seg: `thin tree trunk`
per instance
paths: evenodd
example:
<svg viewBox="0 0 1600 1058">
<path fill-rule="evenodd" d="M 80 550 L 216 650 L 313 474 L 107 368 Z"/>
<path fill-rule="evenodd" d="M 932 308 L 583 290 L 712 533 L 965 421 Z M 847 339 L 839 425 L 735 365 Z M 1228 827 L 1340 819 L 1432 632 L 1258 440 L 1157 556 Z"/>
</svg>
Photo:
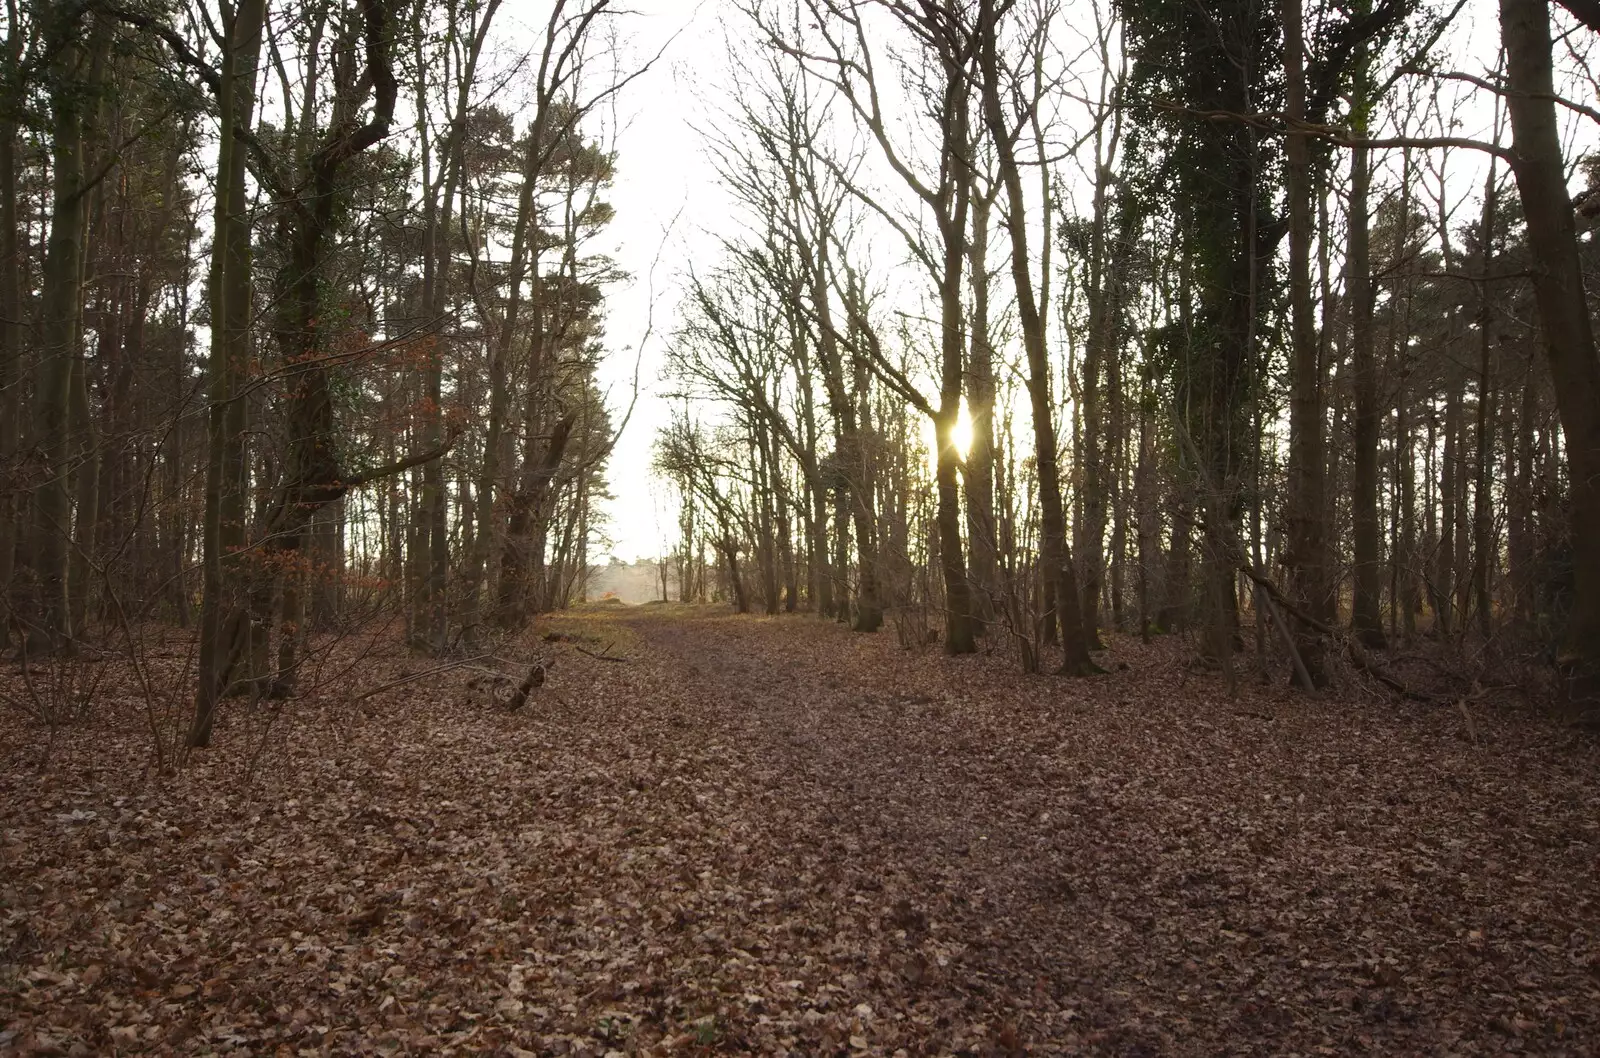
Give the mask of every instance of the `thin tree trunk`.
<svg viewBox="0 0 1600 1058">
<path fill-rule="evenodd" d="M 1399 472 L 1399 543 L 1392 558 L 1398 581 L 1398 590 L 1394 592 L 1391 602 L 1400 612 L 1400 627 L 1403 638 L 1409 641 L 1416 633 L 1416 617 L 1422 601 L 1418 592 L 1415 460 L 1415 433 L 1408 396 L 1402 387 L 1397 413 L 1397 468 Z"/>
<path fill-rule="evenodd" d="M 1538 428 L 1538 393 L 1530 361 L 1525 372 L 1521 402 L 1511 440 L 1515 447 L 1515 481 L 1508 498 L 1508 553 L 1515 614 L 1520 622 L 1531 627 L 1535 614 L 1536 585 L 1533 506 L 1535 434 Z M 1507 457 L 1512 454 L 1508 446 Z"/>
<path fill-rule="evenodd" d="M 837 619 L 844 623 L 850 622 L 851 594 L 850 586 L 846 578 L 850 565 L 849 559 L 851 547 L 851 498 L 848 486 L 841 484 L 834 489 L 834 566 L 839 572 L 837 607 Z"/>
<path fill-rule="evenodd" d="M 1492 344 L 1493 309 L 1490 274 L 1497 205 L 1497 159 L 1491 157 L 1484 189 L 1484 199 L 1479 238 L 1480 244 L 1478 295 L 1478 367 L 1475 433 L 1472 590 L 1480 632 L 1486 640 L 1492 633 L 1493 617 L 1489 586 L 1492 567 L 1496 561 L 1493 545 L 1493 516 L 1491 490 L 1494 458 L 1493 420 L 1495 396 L 1494 392 Z"/>
<path fill-rule="evenodd" d="M 85 635 L 101 505 L 100 442 L 95 427 L 89 399 L 88 363 L 80 356 L 73 367 L 71 402 L 72 429 L 75 436 L 74 505 L 72 548 L 68 563 L 68 593 L 72 628 L 77 637 Z"/>
<path fill-rule="evenodd" d="M 1102 165 L 1096 180 L 1090 254 L 1089 317 L 1080 387 L 1082 443 L 1081 488 L 1082 517 L 1076 526 L 1079 565 L 1083 571 L 1081 624 L 1092 648 L 1102 647 L 1099 636 L 1100 605 L 1106 566 L 1104 546 L 1114 448 L 1121 438 L 1108 427 L 1107 406 L 1116 352 L 1116 334 L 1125 275 L 1110 263 L 1110 247 L 1126 245 L 1134 215 L 1132 208 L 1121 207 L 1117 233 L 1109 240 L 1111 179 L 1109 168 Z"/>
<path fill-rule="evenodd" d="M 464 152 L 469 102 L 482 48 L 500 0 L 491 0 L 480 10 L 475 8 L 465 33 L 459 24 L 456 4 L 446 5 L 450 39 L 467 38 L 466 54 L 457 73 L 454 103 L 440 159 L 442 192 L 437 184 L 424 198 L 424 324 L 431 329 L 434 341 L 427 351 L 422 448 L 431 451 L 443 446 L 443 363 L 445 344 L 439 333 L 449 299 L 453 256 L 451 236 L 454 203 L 463 182 Z M 423 486 L 422 503 L 428 546 L 425 617 L 427 646 L 435 653 L 443 652 L 448 642 L 449 496 L 445 481 L 443 460 L 431 460 L 422 467 Z M 417 97 L 425 108 L 427 64 L 422 61 L 423 26 L 417 25 Z M 426 114 L 419 113 L 418 122 L 425 190 L 429 160 Z"/>
<path fill-rule="evenodd" d="M 846 476 L 839 499 L 849 501 L 848 512 L 839 509 L 835 517 L 848 516 L 854 528 L 858 574 L 854 630 L 874 633 L 881 628 L 883 615 L 878 567 L 879 557 L 872 545 L 876 538 L 876 511 L 873 505 L 867 448 L 860 421 L 860 412 L 845 383 L 843 359 L 834 322 L 826 277 L 829 271 L 827 242 L 822 238 L 814 247 L 801 238 L 797 244 L 807 278 L 813 312 L 818 320 L 818 352 L 830 408 L 835 420 L 835 452 L 838 468 Z M 839 540 L 846 542 L 835 554 L 835 563 L 841 574 L 849 568 L 849 528 L 838 525 Z M 851 334 L 854 338 L 859 325 L 859 305 L 849 312 Z M 841 590 L 840 616 L 849 619 L 848 590 Z M 798 200 L 798 191 L 792 183 L 792 194 Z M 845 292 L 854 298 L 854 285 Z"/>
<path fill-rule="evenodd" d="M 727 567 L 736 612 L 740 614 L 750 613 L 750 606 L 739 563 L 737 544 L 728 538 L 723 538 L 717 545 L 718 550 L 723 554 Z"/>
<path fill-rule="evenodd" d="M 1151 589 L 1161 582 L 1160 555 L 1160 518 L 1158 512 L 1158 491 L 1155 479 L 1156 441 L 1153 417 L 1153 397 L 1151 393 L 1150 361 L 1147 357 L 1142 373 L 1139 410 L 1138 453 L 1134 474 L 1133 493 L 1135 506 L 1138 623 L 1141 639 L 1148 643 L 1157 620 L 1151 605 L 1158 594 Z"/>
<path fill-rule="evenodd" d="M 1468 514 L 1469 473 L 1468 436 L 1465 402 L 1465 379 L 1460 384 L 1462 392 L 1457 398 L 1454 425 L 1454 460 L 1446 472 L 1454 475 L 1452 521 L 1454 526 L 1452 564 L 1454 590 L 1451 600 L 1456 622 L 1453 630 L 1458 637 L 1465 634 L 1469 620 L 1473 579 L 1471 573 L 1472 530 Z"/>
<path fill-rule="evenodd" d="M 973 200 L 969 252 L 969 283 L 973 291 L 967 405 L 971 426 L 971 440 L 964 464 L 967 532 L 971 551 L 971 580 L 975 590 L 974 618 L 979 628 L 993 617 L 992 600 L 998 590 L 998 568 L 995 532 L 994 447 L 993 423 L 995 400 L 995 385 L 990 334 L 987 250 L 991 201 L 985 196 Z"/>
<path fill-rule="evenodd" d="M 1439 635 L 1448 636 L 1453 632 L 1455 611 L 1454 596 L 1454 578 L 1456 573 L 1457 539 L 1459 529 L 1457 518 L 1459 508 L 1458 495 L 1460 458 L 1458 440 L 1460 432 L 1461 399 L 1458 382 L 1452 381 L 1448 386 L 1444 413 L 1442 449 L 1438 471 L 1439 539 L 1433 585 L 1436 626 Z"/>
<path fill-rule="evenodd" d="M 1099 670 L 1090 657 L 1090 635 L 1083 625 L 1083 610 L 1068 543 L 1057 462 L 1057 443 L 1043 323 L 1034 293 L 1028 248 L 1026 205 L 1017 162 L 1000 101 L 999 71 L 993 1 L 983 0 L 980 9 L 983 112 L 998 154 L 1000 172 L 1007 195 L 1006 223 L 1012 247 L 1011 269 L 1028 364 L 1027 382 L 1033 422 L 1036 468 L 1039 480 L 1041 517 L 1041 561 L 1047 582 L 1053 584 L 1062 651 L 1061 673 L 1082 676 Z"/>
<path fill-rule="evenodd" d="M 11 611 L 13 580 L 21 533 L 22 482 L 15 480 L 15 460 L 21 448 L 21 382 L 23 377 L 21 312 L 23 249 L 19 228 L 17 164 L 18 124 L 12 107 L 0 108 L 0 610 Z M 8 0 L 6 54 L 3 90 L 7 98 L 15 98 L 21 89 L 14 81 L 21 68 L 23 37 L 16 0 Z M 11 620 L 0 620 L 0 649 L 10 643 Z"/>
<path fill-rule="evenodd" d="M 1128 420 L 1125 374 L 1119 339 L 1113 346 L 1107 359 L 1107 384 L 1108 422 L 1112 444 L 1108 490 L 1111 507 L 1111 551 L 1106 566 L 1109 581 L 1112 627 L 1122 632 L 1126 627 L 1126 572 L 1128 545 L 1129 501 L 1127 483 L 1131 442 Z M 1115 252 L 1127 253 L 1128 242 L 1123 240 Z M 1116 310 L 1121 311 L 1120 299 Z"/>
<path fill-rule="evenodd" d="M 1353 481 L 1351 493 L 1354 555 L 1353 632 L 1364 645 L 1375 649 L 1384 645 L 1381 609 L 1381 569 L 1379 527 L 1379 477 L 1378 454 L 1381 413 L 1378 403 L 1378 384 L 1373 321 L 1373 297 L 1369 247 L 1370 148 L 1359 143 L 1351 152 L 1351 179 L 1349 199 L 1346 268 L 1350 307 L 1354 401 L 1353 421 L 1354 445 Z M 1369 90 L 1364 50 L 1357 62 L 1354 136 L 1359 140 L 1365 137 Z"/>
</svg>

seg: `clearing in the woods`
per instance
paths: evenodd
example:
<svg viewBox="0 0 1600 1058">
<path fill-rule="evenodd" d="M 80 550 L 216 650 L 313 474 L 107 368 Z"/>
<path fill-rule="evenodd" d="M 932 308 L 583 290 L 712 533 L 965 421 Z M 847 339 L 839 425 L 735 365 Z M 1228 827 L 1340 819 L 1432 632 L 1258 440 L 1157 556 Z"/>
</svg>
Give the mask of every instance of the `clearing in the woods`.
<svg viewBox="0 0 1600 1058">
<path fill-rule="evenodd" d="M 425 668 L 393 644 L 341 669 L 329 661 L 320 687 L 283 708 L 232 706 L 214 747 L 165 775 L 151 773 L 148 705 L 110 675 L 92 716 L 51 733 L 7 718 L 0 762 L 0 1051 L 24 1053 L 753 1054 L 1597 1054 L 1600 1035 L 1600 753 L 1587 735 L 1488 703 L 1437 707 L 1358 698 L 1314 700 L 1251 685 L 1235 700 L 1185 666 L 1182 645 L 1113 641 L 1110 674 L 1082 681 L 1020 676 L 1001 658 L 948 659 L 808 618 L 754 619 L 647 606 L 567 617 L 526 647 L 555 662 L 524 708 L 509 713 L 472 668 L 431 675 L 355 697 Z"/>
</svg>

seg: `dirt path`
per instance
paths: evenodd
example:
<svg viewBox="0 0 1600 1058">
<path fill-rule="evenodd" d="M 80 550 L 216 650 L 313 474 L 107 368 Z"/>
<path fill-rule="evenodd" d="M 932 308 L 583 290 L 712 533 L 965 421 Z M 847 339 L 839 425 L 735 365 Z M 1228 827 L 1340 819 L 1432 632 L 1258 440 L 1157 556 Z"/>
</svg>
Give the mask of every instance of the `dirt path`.
<svg viewBox="0 0 1600 1058">
<path fill-rule="evenodd" d="M 241 714 L 224 727 L 215 753 L 161 783 L 142 782 L 138 717 L 113 712 L 65 735 L 47 772 L 37 770 L 38 731 L 0 745 L 0 1051 L 338 1053 L 1196 1054 L 1594 1054 L 1600 1047 L 1600 760 L 1594 745 L 1546 722 L 1485 713 L 1468 734 L 1457 715 L 1371 701 L 1308 703 L 1259 688 L 1232 702 L 1161 650 L 1117 645 L 1124 669 L 1087 682 L 1020 677 L 998 658 L 944 659 L 805 618 L 747 619 L 647 609 L 585 615 L 560 625 L 629 659 L 603 663 L 560 643 L 550 682 L 527 710 L 511 716 L 474 699 L 458 677 L 375 694 L 356 709 L 332 690 L 279 719 L 251 786 L 238 781 L 261 721 Z"/>
<path fill-rule="evenodd" d="M 812 911 L 825 934 L 863 938 L 871 1006 L 931 1018 L 947 1045 L 1028 1041 L 1032 1050 L 1121 1054 L 1311 1052 L 1499 1053 L 1516 1048 L 1583 1054 L 1600 1044 L 1593 1000 L 1600 996 L 1600 864 L 1593 750 L 1564 751 L 1491 723 L 1494 752 L 1459 739 L 1448 715 L 1396 717 L 1388 704 L 1309 707 L 1292 700 L 1210 701 L 1216 689 L 1150 657 L 1129 656 L 1130 671 L 1083 684 L 1021 679 L 989 660 L 900 655 L 842 633 L 795 635 L 781 622 L 647 624 L 649 641 L 715 697 L 745 709 L 742 734 L 788 797 L 770 836 L 781 869 L 821 896 Z M 1554 755 L 1536 769 L 1526 756 Z"/>
</svg>

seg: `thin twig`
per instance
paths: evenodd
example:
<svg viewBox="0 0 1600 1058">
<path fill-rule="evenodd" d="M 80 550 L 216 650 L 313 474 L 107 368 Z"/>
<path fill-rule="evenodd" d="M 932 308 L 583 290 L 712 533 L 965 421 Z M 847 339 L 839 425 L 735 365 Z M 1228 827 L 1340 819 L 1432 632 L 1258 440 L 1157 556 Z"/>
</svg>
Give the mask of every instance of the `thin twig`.
<svg viewBox="0 0 1600 1058">
<path fill-rule="evenodd" d="M 614 656 L 604 653 L 596 653 L 581 646 L 574 645 L 574 649 L 580 653 L 597 660 L 614 663 L 625 663 L 631 659 L 626 657 Z M 608 644 L 607 651 L 611 648 Z"/>
<path fill-rule="evenodd" d="M 349 700 L 353 702 L 360 701 L 390 689 L 408 684 L 425 677 L 465 667 L 475 662 L 493 656 L 489 654 L 481 654 L 473 657 L 462 659 L 416 673 L 410 674 L 371 689 Z"/>
</svg>

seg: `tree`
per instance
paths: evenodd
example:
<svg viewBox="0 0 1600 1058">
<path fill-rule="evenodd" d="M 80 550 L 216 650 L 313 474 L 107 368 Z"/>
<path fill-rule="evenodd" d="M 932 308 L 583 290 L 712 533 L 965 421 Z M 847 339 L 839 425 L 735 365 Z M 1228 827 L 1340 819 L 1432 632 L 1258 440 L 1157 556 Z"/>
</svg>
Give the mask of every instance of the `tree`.
<svg viewBox="0 0 1600 1058">
<path fill-rule="evenodd" d="M 33 520 L 30 543 L 24 553 L 33 604 L 27 616 L 27 649 L 34 654 L 67 651 L 73 643 L 68 577 L 72 519 L 72 461 L 77 449 L 72 412 L 74 386 L 82 384 L 82 348 L 83 266 L 91 184 L 84 155 L 93 148 L 86 131 L 99 105 L 108 24 L 74 3 L 55 3 L 44 9 L 44 50 L 49 57 L 50 143 L 53 163 L 49 244 L 41 276 L 40 349 L 33 366 L 33 434 L 38 463 L 33 488 Z"/>
<path fill-rule="evenodd" d="M 1290 125 L 1286 145 L 1286 192 L 1288 199 L 1289 279 L 1291 310 L 1292 380 L 1288 501 L 1288 561 L 1300 607 L 1315 619 L 1328 623 L 1335 606 L 1334 587 L 1325 532 L 1325 470 L 1324 440 L 1326 411 L 1321 347 L 1317 337 L 1311 289 L 1310 261 L 1313 238 L 1310 134 L 1304 130 L 1306 115 L 1302 6 L 1298 0 L 1285 0 L 1282 11 L 1286 119 Z M 1314 689 L 1327 685 L 1323 643 L 1315 629 L 1302 621 L 1298 649 Z"/>
<path fill-rule="evenodd" d="M 215 201 L 213 251 L 210 276 L 212 339 L 208 367 L 210 408 L 203 530 L 203 583 L 195 716 L 188 737 L 189 746 L 209 746 L 217 706 L 227 689 L 244 632 L 244 613 L 239 596 L 246 526 L 244 441 L 246 406 L 239 393 L 249 375 L 251 360 L 250 310 L 252 229 L 250 224 L 245 152 L 254 114 L 255 78 L 266 14 L 265 0 L 242 0 L 225 23 L 215 90 L 221 120 L 217 153 L 218 190 Z"/>
<path fill-rule="evenodd" d="M 1533 282 L 1546 356 L 1555 386 L 1570 467 L 1571 546 L 1574 587 L 1563 661 L 1572 670 L 1574 695 L 1586 700 L 1600 696 L 1600 367 L 1582 272 L 1555 111 L 1549 10 L 1545 0 L 1500 0 L 1500 16 L 1507 77 L 1506 103 L 1515 143 L 1507 158 L 1519 188 L 1535 266 Z M 1585 24 L 1600 32 L 1600 21 L 1580 11 Z"/>
<path fill-rule="evenodd" d="M 767 28 L 769 42 L 792 55 L 809 73 L 822 78 L 840 94 L 873 140 L 886 164 L 933 217 L 934 232 L 927 238 L 871 193 L 852 182 L 849 189 L 905 238 L 911 254 L 927 272 L 938 298 L 939 370 L 938 408 L 932 416 L 937 437 L 938 543 L 945 599 L 945 648 L 954 655 L 976 651 L 971 584 L 967 579 L 955 434 L 960 418 L 965 364 L 963 299 L 966 234 L 972 196 L 970 119 L 974 85 L 975 40 L 961 5 L 951 0 L 916 7 L 849 0 L 806 0 L 806 9 L 820 32 L 822 52 L 803 51 Z M 938 163 L 926 173 L 915 168 L 891 132 L 891 120 L 879 88 L 868 20 L 883 13 L 910 35 L 922 57 L 921 65 L 909 71 L 933 124 Z"/>
<path fill-rule="evenodd" d="M 1279 108 L 1281 82 L 1269 75 L 1280 36 L 1279 22 L 1263 7 L 1245 2 L 1198 9 L 1189 4 L 1144 3 L 1124 5 L 1128 46 L 1134 58 L 1129 78 L 1130 97 L 1150 107 L 1132 129 L 1130 150 L 1144 159 L 1129 188 L 1151 204 L 1173 214 L 1174 236 L 1183 259 L 1177 294 L 1179 317 L 1166 342 L 1177 462 L 1204 516 L 1206 624 L 1202 652 L 1217 663 L 1229 666 L 1237 624 L 1234 541 L 1242 501 L 1241 484 L 1248 460 L 1245 444 L 1250 399 L 1262 384 L 1258 338 L 1274 251 L 1287 226 L 1271 213 L 1278 152 L 1249 122 L 1196 122 L 1169 108 L 1172 100 L 1204 113 L 1250 114 Z M 1186 591 L 1188 532 L 1174 532 L 1171 578 L 1174 591 Z M 1172 178 L 1174 194 L 1162 200 L 1155 189 L 1162 175 Z"/>
<path fill-rule="evenodd" d="M 22 314 L 22 276 L 25 253 L 20 231 L 18 141 L 21 124 L 13 104 L 0 108 L 0 603 L 8 609 L 22 527 L 18 465 L 21 446 L 21 386 L 24 361 Z M 0 96 L 15 102 L 22 98 L 21 71 L 27 29 L 15 4 L 9 10 Z M 11 639 L 12 623 L 9 618 L 0 621 L 0 649 Z"/>
<path fill-rule="evenodd" d="M 1059 623 L 1063 656 L 1061 672 L 1071 675 L 1086 675 L 1097 670 L 1089 655 L 1090 630 L 1086 629 L 1068 541 L 1056 459 L 1057 445 L 1042 314 L 1033 289 L 1027 231 L 1027 212 L 1012 130 L 1026 124 L 1004 113 L 1001 102 L 1002 83 L 997 44 L 999 20 L 1013 5 L 1004 1 L 982 0 L 979 10 L 979 59 L 985 120 L 998 157 L 1000 176 L 1008 198 L 1004 221 L 1011 240 L 1011 269 L 1028 362 L 1027 380 L 1035 441 L 1035 463 L 1039 480 L 1042 527 L 1041 563 L 1055 594 L 1054 614 L 1047 609 L 1043 620 Z M 1043 32 L 1043 19 L 1035 32 Z"/>
</svg>

